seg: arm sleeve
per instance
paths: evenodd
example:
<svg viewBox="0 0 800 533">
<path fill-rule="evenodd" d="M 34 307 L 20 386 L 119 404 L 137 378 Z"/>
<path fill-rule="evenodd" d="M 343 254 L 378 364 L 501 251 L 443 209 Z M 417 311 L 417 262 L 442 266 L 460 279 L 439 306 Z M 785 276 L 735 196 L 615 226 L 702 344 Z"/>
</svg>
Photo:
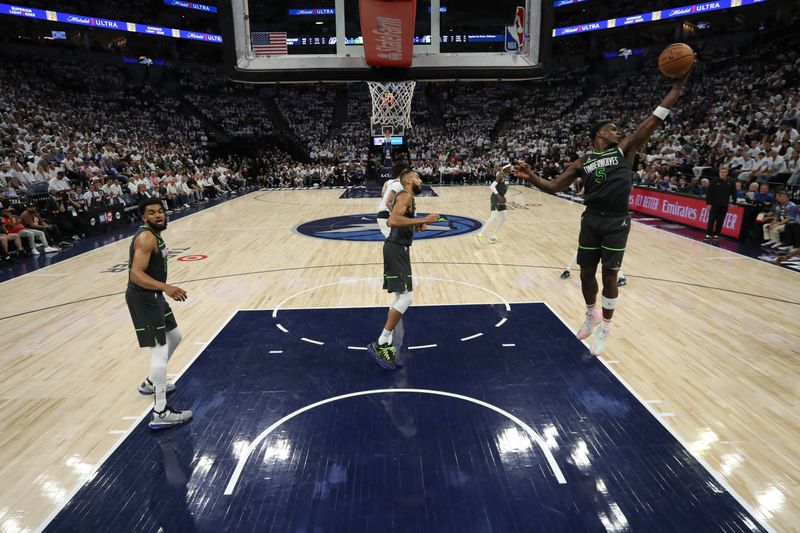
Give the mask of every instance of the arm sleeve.
<svg viewBox="0 0 800 533">
<path fill-rule="evenodd" d="M 498 194 L 497 187 L 497 183 L 495 180 L 490 186 L 490 188 L 493 194 Z"/>
</svg>

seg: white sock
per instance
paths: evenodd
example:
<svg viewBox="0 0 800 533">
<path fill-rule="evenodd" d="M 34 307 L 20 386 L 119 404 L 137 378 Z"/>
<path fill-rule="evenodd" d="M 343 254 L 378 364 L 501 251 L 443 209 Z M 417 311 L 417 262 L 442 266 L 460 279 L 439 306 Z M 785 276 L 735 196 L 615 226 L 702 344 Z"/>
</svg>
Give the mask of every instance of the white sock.
<svg viewBox="0 0 800 533">
<path fill-rule="evenodd" d="M 497 235 L 500 231 L 504 224 L 506 220 L 506 211 L 496 211 L 498 220 L 496 227 L 494 228 L 494 232 L 492 238 L 497 238 Z"/>
<path fill-rule="evenodd" d="M 490 216 L 484 224 L 479 234 L 479 235 L 483 236 L 484 234 L 488 233 L 489 228 L 494 221 L 495 221 L 497 217 L 496 218 L 497 211 L 492 211 Z"/>
<path fill-rule="evenodd" d="M 182 335 L 180 329 L 177 327 L 172 330 L 166 332 L 166 338 L 168 349 L 168 360 L 169 360 L 182 339 Z"/>
<path fill-rule="evenodd" d="M 378 341 L 379 344 L 390 344 L 392 341 L 392 331 L 387 330 L 383 329 Z"/>
<path fill-rule="evenodd" d="M 154 409 L 157 411 L 163 411 L 166 406 L 166 387 L 167 361 L 169 352 L 167 345 L 162 345 L 156 344 L 151 350 L 151 357 L 150 378 L 154 386 L 155 394 Z"/>
<path fill-rule="evenodd" d="M 591 315 L 595 310 L 597 308 L 597 304 L 593 304 L 591 305 L 587 305 L 587 309 L 586 312 L 587 316 Z"/>
<path fill-rule="evenodd" d="M 577 252 L 575 252 L 572 257 L 572 258 L 569 263 L 565 268 L 564 270 L 568 271 L 572 269 L 577 260 Z"/>
</svg>

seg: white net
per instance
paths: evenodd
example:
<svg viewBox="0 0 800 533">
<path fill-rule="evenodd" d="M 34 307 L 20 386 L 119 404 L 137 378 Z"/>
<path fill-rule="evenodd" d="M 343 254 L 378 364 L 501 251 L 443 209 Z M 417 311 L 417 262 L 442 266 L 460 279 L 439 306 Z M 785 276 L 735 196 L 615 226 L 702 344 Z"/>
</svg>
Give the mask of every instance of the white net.
<svg viewBox="0 0 800 533">
<path fill-rule="evenodd" d="M 372 111 L 371 124 L 373 128 L 385 126 L 411 128 L 410 114 L 411 106 L 416 81 L 405 81 L 403 82 L 368 82 L 372 103 Z"/>
</svg>

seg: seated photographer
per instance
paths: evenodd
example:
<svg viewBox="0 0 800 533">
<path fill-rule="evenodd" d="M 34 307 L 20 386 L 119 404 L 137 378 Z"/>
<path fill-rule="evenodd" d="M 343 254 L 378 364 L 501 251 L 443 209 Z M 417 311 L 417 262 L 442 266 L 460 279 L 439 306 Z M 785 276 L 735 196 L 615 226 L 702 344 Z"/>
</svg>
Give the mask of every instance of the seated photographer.
<svg viewBox="0 0 800 533">
<path fill-rule="evenodd" d="M 57 193 L 51 190 L 50 194 L 47 199 L 43 202 L 42 211 L 45 220 L 56 225 L 60 230 L 63 235 L 71 238 L 76 241 L 85 236 L 91 229 L 88 223 L 82 218 L 78 214 L 77 210 L 72 206 L 68 206 L 69 191 Z"/>
</svg>

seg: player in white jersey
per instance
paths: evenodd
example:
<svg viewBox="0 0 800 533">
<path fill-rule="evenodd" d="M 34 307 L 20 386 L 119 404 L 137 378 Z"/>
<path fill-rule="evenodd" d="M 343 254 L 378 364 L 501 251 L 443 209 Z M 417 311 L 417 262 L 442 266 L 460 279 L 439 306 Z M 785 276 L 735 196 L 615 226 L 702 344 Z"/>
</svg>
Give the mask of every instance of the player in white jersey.
<svg viewBox="0 0 800 533">
<path fill-rule="evenodd" d="M 381 232 L 386 239 L 389 235 L 390 229 L 387 224 L 388 219 L 395 202 L 396 195 L 404 189 L 402 184 L 398 178 L 405 170 L 409 169 L 409 165 L 405 162 L 398 162 L 391 168 L 391 178 L 384 183 L 381 193 L 381 200 L 378 205 L 377 222 Z"/>
</svg>

